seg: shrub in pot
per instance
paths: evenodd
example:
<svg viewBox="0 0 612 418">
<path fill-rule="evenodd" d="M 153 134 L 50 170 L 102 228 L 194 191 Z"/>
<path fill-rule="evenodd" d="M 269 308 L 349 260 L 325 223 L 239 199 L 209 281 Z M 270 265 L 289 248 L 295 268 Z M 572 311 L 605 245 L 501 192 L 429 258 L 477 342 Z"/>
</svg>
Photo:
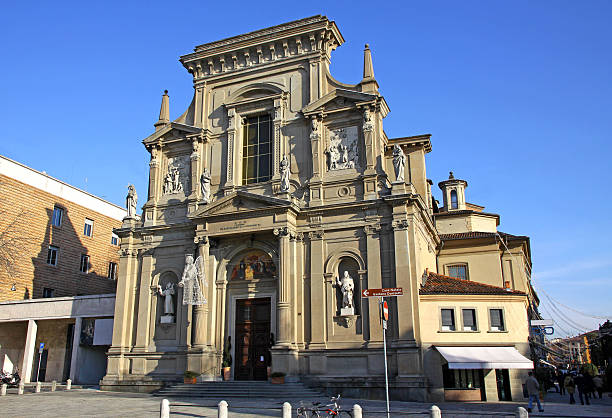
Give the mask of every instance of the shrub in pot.
<svg viewBox="0 0 612 418">
<path fill-rule="evenodd" d="M 272 385 L 273 384 L 284 384 L 285 373 L 281 372 L 272 372 L 270 376 Z"/>
<path fill-rule="evenodd" d="M 198 374 L 192 371 L 185 371 L 184 374 L 184 383 L 189 384 L 194 384 L 197 382 L 197 378 Z"/>
</svg>

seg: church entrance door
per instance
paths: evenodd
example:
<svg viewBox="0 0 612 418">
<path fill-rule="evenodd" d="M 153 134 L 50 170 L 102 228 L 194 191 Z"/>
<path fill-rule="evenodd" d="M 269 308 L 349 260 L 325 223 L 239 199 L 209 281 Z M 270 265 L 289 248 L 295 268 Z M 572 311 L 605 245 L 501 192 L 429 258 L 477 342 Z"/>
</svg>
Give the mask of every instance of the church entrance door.
<svg viewBox="0 0 612 418">
<path fill-rule="evenodd" d="M 270 365 L 271 327 L 271 298 L 257 298 L 255 299 L 236 300 L 236 332 L 235 363 L 234 380 L 267 380 L 267 369 Z"/>
</svg>

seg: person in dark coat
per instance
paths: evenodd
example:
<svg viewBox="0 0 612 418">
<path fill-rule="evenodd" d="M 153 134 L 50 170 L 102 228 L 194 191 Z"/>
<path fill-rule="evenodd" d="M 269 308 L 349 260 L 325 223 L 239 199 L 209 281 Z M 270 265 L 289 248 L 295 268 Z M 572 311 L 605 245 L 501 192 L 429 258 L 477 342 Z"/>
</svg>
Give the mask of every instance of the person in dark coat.
<svg viewBox="0 0 612 418">
<path fill-rule="evenodd" d="M 559 387 L 559 391 L 561 396 L 563 396 L 565 393 L 565 389 L 564 384 L 565 378 L 564 374 L 560 371 L 558 371 L 555 377 Z"/>
<path fill-rule="evenodd" d="M 586 399 L 586 404 L 590 406 L 590 401 L 589 394 L 587 391 L 587 383 L 585 377 L 582 373 L 579 373 L 574 380 L 576 384 L 576 387 L 578 391 L 578 395 L 582 405 L 584 405 Z"/>
<path fill-rule="evenodd" d="M 570 398 L 570 404 L 575 404 L 575 400 L 574 396 L 575 390 L 575 382 L 573 378 L 572 374 L 568 373 L 565 378 L 564 381 L 564 387 Z"/>
</svg>

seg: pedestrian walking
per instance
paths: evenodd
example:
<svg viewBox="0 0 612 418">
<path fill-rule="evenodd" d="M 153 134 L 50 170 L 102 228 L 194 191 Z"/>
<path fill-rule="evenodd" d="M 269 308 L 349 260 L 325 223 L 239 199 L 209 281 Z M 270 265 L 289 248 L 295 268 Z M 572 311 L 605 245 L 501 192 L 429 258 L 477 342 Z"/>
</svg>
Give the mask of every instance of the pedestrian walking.
<svg viewBox="0 0 612 418">
<path fill-rule="evenodd" d="M 575 404 L 575 400 L 574 396 L 575 390 L 575 382 L 571 374 L 568 373 L 563 383 L 565 389 L 569 395 L 570 399 L 570 404 Z"/>
<path fill-rule="evenodd" d="M 586 404 L 590 406 L 590 399 L 589 394 L 587 391 L 587 383 L 585 377 L 582 373 L 579 373 L 574 380 L 575 381 L 579 399 L 580 399 L 582 405 Z"/>
<path fill-rule="evenodd" d="M 536 378 L 533 376 L 533 372 L 528 372 L 528 377 L 525 382 L 525 386 L 527 390 L 529 398 L 528 407 L 528 412 L 531 412 L 534 398 L 537 404 L 539 412 L 544 412 L 540 402 L 539 397 L 539 391 L 540 385 Z"/>
<path fill-rule="evenodd" d="M 565 395 L 565 391 L 564 382 L 565 378 L 563 373 L 560 371 L 558 371 L 556 375 L 556 379 L 559 387 L 559 391 L 561 396 Z"/>
<path fill-rule="evenodd" d="M 603 380 L 600 375 L 593 377 L 593 383 L 596 391 L 597 391 L 599 399 L 602 399 L 603 387 Z"/>
</svg>

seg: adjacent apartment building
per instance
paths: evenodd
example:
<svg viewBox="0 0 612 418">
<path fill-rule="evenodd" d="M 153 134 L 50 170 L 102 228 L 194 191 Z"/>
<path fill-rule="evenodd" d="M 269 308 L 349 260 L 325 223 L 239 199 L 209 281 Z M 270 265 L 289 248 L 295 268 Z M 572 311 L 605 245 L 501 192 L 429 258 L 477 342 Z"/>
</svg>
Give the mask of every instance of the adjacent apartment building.
<svg viewBox="0 0 612 418">
<path fill-rule="evenodd" d="M 105 342 L 103 336 L 105 332 L 110 335 L 118 270 L 118 238 L 112 231 L 120 225 L 125 213 L 124 209 L 19 163 L 0 155 L 0 298 L 0 361 L 7 372 L 17 367 L 24 381 L 35 380 L 65 380 L 70 376 L 76 381 L 95 382 L 99 374 L 104 372 L 105 364 L 104 352 L 110 341 Z M 82 369 L 80 377 L 78 367 L 85 360 L 95 366 Z M 40 370 L 36 367 L 40 356 Z"/>
</svg>

